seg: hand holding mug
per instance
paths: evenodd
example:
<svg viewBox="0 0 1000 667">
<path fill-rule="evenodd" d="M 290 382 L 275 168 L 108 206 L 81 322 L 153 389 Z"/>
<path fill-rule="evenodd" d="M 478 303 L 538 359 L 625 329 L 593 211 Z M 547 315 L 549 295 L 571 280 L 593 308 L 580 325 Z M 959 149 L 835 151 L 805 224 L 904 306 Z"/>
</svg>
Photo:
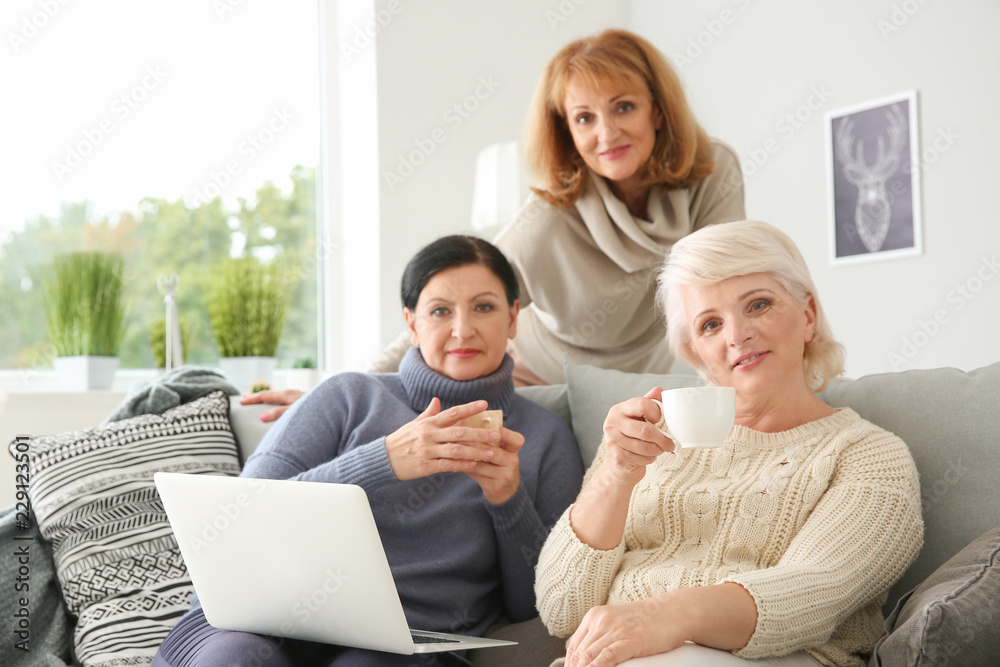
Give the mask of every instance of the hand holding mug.
<svg viewBox="0 0 1000 667">
<path fill-rule="evenodd" d="M 675 389 L 662 392 L 661 399 L 656 401 L 661 410 L 661 418 L 656 423 L 656 427 L 680 448 L 700 448 L 721 446 L 733 427 L 735 416 L 735 389 L 730 387 L 705 386 Z"/>
<path fill-rule="evenodd" d="M 655 387 L 642 397 L 630 399 L 611 408 L 604 424 L 605 466 L 613 479 L 627 486 L 634 486 L 644 475 L 646 466 L 653 462 L 661 453 L 673 451 L 675 444 L 654 425 L 660 417 L 657 400 L 663 390 L 659 387 Z"/>
<path fill-rule="evenodd" d="M 485 411 L 488 406 L 487 402 L 482 400 L 460 405 L 441 411 L 441 401 L 435 397 L 424 412 L 386 437 L 385 446 L 390 465 L 397 478 L 404 481 L 423 477 L 442 472 L 470 472 L 481 462 L 492 462 L 497 458 L 503 436 L 500 431 L 459 425 L 462 420 Z"/>
</svg>

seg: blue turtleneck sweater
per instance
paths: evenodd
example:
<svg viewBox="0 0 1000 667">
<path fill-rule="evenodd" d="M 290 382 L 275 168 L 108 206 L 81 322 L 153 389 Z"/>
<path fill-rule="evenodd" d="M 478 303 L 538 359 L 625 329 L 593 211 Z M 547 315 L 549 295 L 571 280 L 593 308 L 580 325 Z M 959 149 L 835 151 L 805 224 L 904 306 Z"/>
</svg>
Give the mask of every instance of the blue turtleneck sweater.
<svg viewBox="0 0 1000 667">
<path fill-rule="evenodd" d="M 514 622 L 537 616 L 533 588 L 537 554 L 550 529 L 579 492 L 583 469 L 577 445 L 569 427 L 554 413 L 515 393 L 511 377 L 514 363 L 508 355 L 495 374 L 469 381 L 455 381 L 427 367 L 418 348 L 410 349 L 395 374 L 344 373 L 329 378 L 293 405 L 268 433 L 247 463 L 241 476 L 357 484 L 367 492 L 409 625 L 422 629 L 482 635 L 503 611 Z M 505 427 L 522 434 L 526 441 L 519 454 L 520 486 L 512 498 L 497 507 L 486 501 L 479 485 L 464 473 L 441 473 L 410 481 L 399 481 L 392 472 L 385 448 L 385 437 L 417 417 L 436 395 L 444 409 L 476 400 L 487 400 L 490 409 L 503 409 Z M 307 526 L 321 531 L 323 516 L 309 516 Z"/>
</svg>

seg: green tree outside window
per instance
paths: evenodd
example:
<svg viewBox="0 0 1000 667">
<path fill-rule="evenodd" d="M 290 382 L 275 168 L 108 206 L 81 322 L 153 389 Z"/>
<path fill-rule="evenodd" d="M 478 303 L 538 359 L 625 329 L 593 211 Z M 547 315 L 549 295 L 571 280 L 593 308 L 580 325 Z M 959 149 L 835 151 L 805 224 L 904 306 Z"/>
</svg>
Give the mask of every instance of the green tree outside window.
<svg viewBox="0 0 1000 667">
<path fill-rule="evenodd" d="M 148 333 L 150 326 L 164 316 L 163 295 L 157 290 L 157 275 L 177 273 L 182 277 L 177 292 L 179 316 L 185 330 L 185 363 L 213 365 L 219 356 L 199 284 L 206 270 L 221 258 L 234 255 L 279 258 L 296 276 L 298 284 L 278 350 L 279 367 L 290 367 L 296 358 L 318 355 L 318 281 L 323 257 L 317 255 L 316 226 L 315 167 L 296 166 L 291 172 L 292 189 L 287 193 L 269 181 L 259 187 L 252 201 L 241 197 L 232 211 L 218 198 L 192 208 L 180 200 L 142 198 L 135 211 L 122 211 L 116 217 L 96 216 L 88 202 L 64 202 L 57 217 L 38 216 L 28 221 L 23 229 L 10 235 L 0 249 L 0 368 L 44 369 L 50 367 L 54 353 L 47 334 L 44 314 L 43 273 L 55 253 L 98 250 L 121 253 L 126 259 L 129 295 L 129 319 L 121 351 L 121 368 L 151 368 L 156 366 Z"/>
</svg>

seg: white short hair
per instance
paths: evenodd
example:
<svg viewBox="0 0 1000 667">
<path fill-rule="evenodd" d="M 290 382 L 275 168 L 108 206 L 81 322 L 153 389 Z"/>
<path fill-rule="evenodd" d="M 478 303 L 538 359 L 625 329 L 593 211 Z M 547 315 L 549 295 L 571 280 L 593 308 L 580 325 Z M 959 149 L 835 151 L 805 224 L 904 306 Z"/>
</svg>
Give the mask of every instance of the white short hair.
<svg viewBox="0 0 1000 667">
<path fill-rule="evenodd" d="M 790 237 L 772 225 L 758 221 L 740 221 L 709 226 L 687 236 L 674 245 L 659 274 L 657 300 L 666 316 L 670 348 L 674 355 L 692 366 L 708 383 L 713 380 L 707 376 L 705 366 L 691 346 L 692 333 L 686 320 L 680 287 L 711 285 L 730 278 L 763 272 L 777 281 L 797 300 L 804 305 L 812 298 L 816 309 L 816 324 L 814 338 L 805 345 L 803 368 L 808 385 L 816 392 L 822 391 L 833 378 L 844 372 L 844 347 L 834 339 L 804 258 Z"/>
</svg>

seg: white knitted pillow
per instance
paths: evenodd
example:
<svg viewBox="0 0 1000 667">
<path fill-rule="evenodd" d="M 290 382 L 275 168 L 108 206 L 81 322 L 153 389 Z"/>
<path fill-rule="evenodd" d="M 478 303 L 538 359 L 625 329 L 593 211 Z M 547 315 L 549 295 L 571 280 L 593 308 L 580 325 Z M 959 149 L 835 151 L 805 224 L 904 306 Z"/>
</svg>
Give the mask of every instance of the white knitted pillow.
<svg viewBox="0 0 1000 667">
<path fill-rule="evenodd" d="M 78 617 L 74 639 L 75 658 L 86 667 L 149 663 L 170 628 L 188 608 L 193 588 L 152 479 L 156 471 L 238 474 L 240 466 L 236 445 L 228 420 L 229 400 L 224 392 L 217 391 L 158 415 L 144 415 L 85 430 L 32 438 L 26 446 L 30 464 L 29 497 L 43 537 L 52 544 L 54 563 L 68 610 Z"/>
</svg>

